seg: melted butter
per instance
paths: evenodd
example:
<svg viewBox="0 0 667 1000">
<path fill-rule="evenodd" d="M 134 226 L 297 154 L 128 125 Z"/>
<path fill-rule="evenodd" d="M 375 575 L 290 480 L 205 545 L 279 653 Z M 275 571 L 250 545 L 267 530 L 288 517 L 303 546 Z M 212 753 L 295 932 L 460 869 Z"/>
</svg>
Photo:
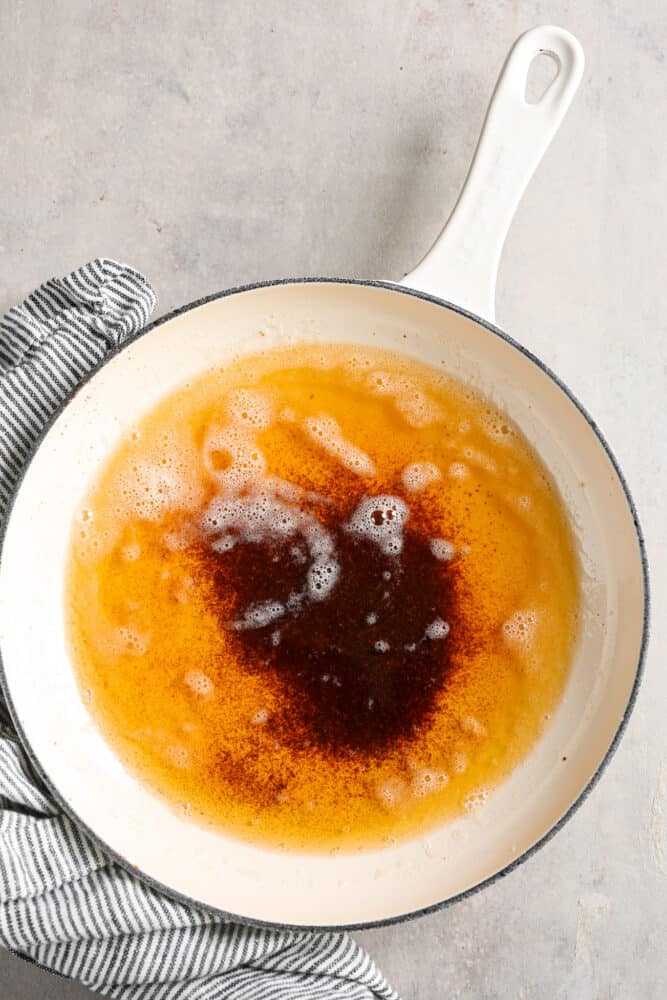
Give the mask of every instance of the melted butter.
<svg viewBox="0 0 667 1000">
<path fill-rule="evenodd" d="M 67 589 L 67 615 L 71 652 L 81 690 L 103 734 L 130 770 L 180 810 L 237 836 L 298 849 L 367 847 L 420 832 L 476 806 L 530 751 L 562 694 L 576 637 L 579 600 L 578 563 L 566 515 L 551 477 L 514 424 L 486 400 L 439 372 L 388 352 L 320 345 L 266 353 L 211 372 L 160 403 L 123 441 L 94 484 L 74 524 Z"/>
</svg>

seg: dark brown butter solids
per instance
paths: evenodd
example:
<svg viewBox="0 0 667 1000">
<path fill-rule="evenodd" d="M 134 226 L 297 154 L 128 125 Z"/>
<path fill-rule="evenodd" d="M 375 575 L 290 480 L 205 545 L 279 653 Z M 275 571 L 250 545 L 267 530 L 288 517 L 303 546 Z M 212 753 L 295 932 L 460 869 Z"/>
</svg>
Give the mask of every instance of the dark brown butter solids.
<svg viewBox="0 0 667 1000">
<path fill-rule="evenodd" d="M 282 744 L 300 747 L 309 741 L 331 754 L 376 753 L 409 739 L 427 722 L 435 708 L 436 697 L 446 683 L 453 650 L 458 643 L 456 632 L 457 608 L 456 563 L 437 562 L 429 548 L 430 527 L 413 519 L 406 525 L 401 553 L 386 556 L 373 541 L 354 536 L 345 529 L 350 513 L 338 507 L 320 510 L 320 516 L 333 539 L 340 568 L 339 579 L 326 599 L 318 601 L 305 597 L 289 610 L 289 595 L 306 593 L 307 558 L 293 539 L 238 544 L 228 552 L 216 553 L 209 547 L 200 548 L 200 573 L 215 582 L 209 593 L 220 598 L 222 623 L 232 630 L 236 656 L 245 669 L 269 675 L 282 709 L 271 724 Z M 233 622 L 242 620 L 249 608 L 271 601 L 282 603 L 286 613 L 262 627 L 234 630 Z M 452 628 L 446 637 L 428 638 L 428 626 L 440 619 Z M 233 619 L 228 614 L 232 594 Z"/>
</svg>

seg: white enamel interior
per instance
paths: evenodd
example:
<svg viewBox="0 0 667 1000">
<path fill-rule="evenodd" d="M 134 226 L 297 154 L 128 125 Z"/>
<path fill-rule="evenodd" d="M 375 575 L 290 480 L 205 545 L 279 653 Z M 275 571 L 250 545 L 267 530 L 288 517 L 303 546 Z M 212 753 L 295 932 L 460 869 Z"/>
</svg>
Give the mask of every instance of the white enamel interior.
<svg viewBox="0 0 667 1000">
<path fill-rule="evenodd" d="M 78 393 L 51 428 L 28 469 L 9 521 L 0 568 L 0 646 L 14 711 L 34 755 L 68 807 L 114 851 L 151 878 L 202 903 L 251 919 L 300 925 L 344 925 L 384 920 L 435 904 L 474 886 L 509 864 L 549 831 L 579 795 L 598 767 L 617 731 L 633 687 L 642 636 L 644 592 L 640 554 L 631 512 L 615 470 L 593 430 L 562 390 L 529 358 L 478 323 L 436 303 L 385 287 L 322 282 L 275 285 L 233 294 L 186 312 L 153 330 L 112 360 Z M 63 616 L 63 575 L 73 512 L 107 455 L 130 426 L 169 391 L 209 368 L 242 354 L 297 342 L 320 340 L 385 346 L 446 369 L 479 388 L 518 422 L 556 477 L 578 535 L 586 574 L 585 627 L 564 699 L 534 752 L 479 812 L 412 840 L 373 853 L 306 855 L 260 849 L 196 826 L 138 784 L 104 743 L 79 697 L 65 647 Z"/>
</svg>

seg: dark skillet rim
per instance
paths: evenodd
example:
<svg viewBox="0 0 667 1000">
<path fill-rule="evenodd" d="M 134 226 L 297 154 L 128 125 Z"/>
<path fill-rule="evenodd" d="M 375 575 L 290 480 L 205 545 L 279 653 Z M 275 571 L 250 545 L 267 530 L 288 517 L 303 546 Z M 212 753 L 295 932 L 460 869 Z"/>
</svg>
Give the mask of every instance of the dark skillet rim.
<svg viewBox="0 0 667 1000">
<path fill-rule="evenodd" d="M 421 299 L 443 307 L 473 321 L 517 350 L 540 369 L 563 392 L 584 418 L 605 451 L 624 493 L 635 529 L 641 561 L 644 593 L 642 636 L 633 685 L 621 720 L 612 741 L 592 776 L 574 801 L 552 827 L 523 853 L 491 876 L 453 896 L 420 909 L 378 920 L 358 923 L 327 925 L 303 925 L 261 920 L 212 907 L 173 889 L 143 872 L 119 854 L 81 820 L 51 781 L 36 756 L 23 729 L 13 703 L 0 652 L 0 685 L 14 725 L 33 768 L 63 812 L 87 835 L 92 842 L 120 866 L 152 888 L 181 903 L 245 925 L 300 932 L 370 930 L 403 923 L 444 909 L 479 892 L 486 887 L 504 878 L 530 858 L 556 835 L 593 791 L 619 745 L 635 704 L 644 671 L 649 632 L 650 592 L 646 547 L 635 504 L 624 476 L 614 454 L 597 424 L 565 383 L 539 358 L 498 327 L 468 310 L 434 295 L 386 281 L 342 278 L 304 277 L 269 280 L 235 287 L 203 297 L 176 309 L 148 325 L 119 348 L 114 350 L 84 378 L 57 410 L 41 433 L 24 464 L 7 506 L 5 518 L 0 530 L 0 567 L 8 523 L 25 475 L 44 439 L 76 394 L 111 360 L 139 339 L 178 316 L 219 299 L 263 288 L 285 285 L 336 284 L 378 288 Z"/>
</svg>

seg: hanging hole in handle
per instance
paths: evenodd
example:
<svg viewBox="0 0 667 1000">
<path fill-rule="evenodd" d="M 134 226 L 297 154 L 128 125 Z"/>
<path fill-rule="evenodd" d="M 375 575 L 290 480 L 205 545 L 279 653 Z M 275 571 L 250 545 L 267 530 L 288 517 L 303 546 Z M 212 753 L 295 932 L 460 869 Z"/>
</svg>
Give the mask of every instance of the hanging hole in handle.
<svg viewBox="0 0 667 1000">
<path fill-rule="evenodd" d="M 532 60 L 528 70 L 525 94 L 525 99 L 528 104 L 534 105 L 540 103 L 556 80 L 560 72 L 561 64 L 559 57 L 554 53 L 547 50 L 542 50 Z"/>
</svg>

